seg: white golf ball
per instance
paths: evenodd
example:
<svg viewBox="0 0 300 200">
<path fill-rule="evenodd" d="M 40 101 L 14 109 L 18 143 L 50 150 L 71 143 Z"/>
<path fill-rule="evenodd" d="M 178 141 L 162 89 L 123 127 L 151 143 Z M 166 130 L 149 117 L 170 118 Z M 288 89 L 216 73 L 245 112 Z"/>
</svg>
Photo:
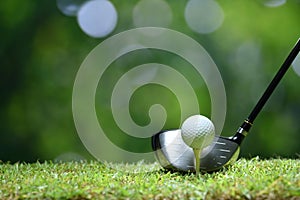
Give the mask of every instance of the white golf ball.
<svg viewBox="0 0 300 200">
<path fill-rule="evenodd" d="M 204 116 L 200 115 L 193 115 L 185 120 L 182 125 L 181 128 L 181 135 L 183 140 L 186 144 L 192 148 L 197 149 L 201 149 L 208 146 L 212 143 L 213 140 L 215 135 L 215 128 L 211 120 Z"/>
</svg>

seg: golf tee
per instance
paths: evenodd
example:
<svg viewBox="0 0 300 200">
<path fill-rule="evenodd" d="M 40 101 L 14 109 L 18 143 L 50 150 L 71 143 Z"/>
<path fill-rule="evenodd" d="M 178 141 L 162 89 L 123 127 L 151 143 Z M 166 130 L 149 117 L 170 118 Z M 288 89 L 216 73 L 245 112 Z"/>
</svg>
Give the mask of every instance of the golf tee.
<svg viewBox="0 0 300 200">
<path fill-rule="evenodd" d="M 200 175 L 199 174 L 200 168 L 200 159 L 201 149 L 193 148 L 193 150 L 195 158 L 195 166 L 196 176 Z"/>
</svg>

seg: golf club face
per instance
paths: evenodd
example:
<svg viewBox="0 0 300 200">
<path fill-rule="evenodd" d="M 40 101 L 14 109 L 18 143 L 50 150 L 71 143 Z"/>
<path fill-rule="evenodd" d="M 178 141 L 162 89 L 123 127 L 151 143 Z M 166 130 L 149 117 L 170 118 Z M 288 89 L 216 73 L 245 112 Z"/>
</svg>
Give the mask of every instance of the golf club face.
<svg viewBox="0 0 300 200">
<path fill-rule="evenodd" d="M 184 142 L 181 137 L 181 129 L 176 130 L 172 130 L 161 132 L 157 134 L 152 137 L 152 146 L 155 151 L 158 162 L 166 169 L 186 172 L 188 171 L 195 172 L 194 156 L 193 149 L 187 146 Z M 216 171 L 233 162 L 236 160 L 239 154 L 239 144 L 230 138 L 220 137 L 215 137 L 215 138 L 211 145 L 203 149 L 200 158 L 200 170 L 208 172 Z"/>
</svg>

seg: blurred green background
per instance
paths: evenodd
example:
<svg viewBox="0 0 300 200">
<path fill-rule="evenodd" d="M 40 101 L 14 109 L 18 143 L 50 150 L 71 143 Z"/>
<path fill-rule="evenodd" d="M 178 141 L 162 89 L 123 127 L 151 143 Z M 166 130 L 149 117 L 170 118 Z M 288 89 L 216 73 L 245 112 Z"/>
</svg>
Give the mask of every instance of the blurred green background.
<svg viewBox="0 0 300 200">
<path fill-rule="evenodd" d="M 86 159 L 93 159 L 81 142 L 76 131 L 72 115 L 72 89 L 76 74 L 82 62 L 91 50 L 104 40 L 117 33 L 134 28 L 133 11 L 139 0 L 125 1 L 112 0 L 118 14 L 118 22 L 113 32 L 103 38 L 92 38 L 85 34 L 78 25 L 76 17 L 66 16 L 59 10 L 55 1 L 34 1 L 0 0 L 0 31 L 1 35 L 0 54 L 1 63 L 0 82 L 0 160 L 13 162 L 20 161 Z M 278 1 L 283 5 L 267 6 L 271 1 L 256 0 L 232 1 L 216 1 L 223 10 L 224 18 L 219 28 L 210 33 L 196 33 L 186 22 L 184 14 L 188 0 L 167 1 L 173 16 L 166 27 L 183 33 L 198 41 L 208 52 L 218 67 L 225 85 L 227 98 L 227 115 L 222 135 L 231 136 L 251 110 L 300 35 L 300 0 Z M 257 119 L 249 135 L 242 146 L 242 156 L 249 157 L 258 155 L 262 157 L 299 157 L 300 149 L 300 89 L 300 77 L 296 74 L 297 66 L 290 69 Z M 106 115 L 104 125 L 117 135 L 119 146 L 133 147 L 130 138 L 118 136 L 113 120 L 109 113 L 109 98 L 116 79 L 132 66 L 152 62 L 162 63 L 172 66 L 180 71 L 182 65 L 187 65 L 184 61 L 169 53 L 156 50 L 142 50 L 128 54 L 113 63 L 97 93 L 96 102 L 97 112 Z M 130 109 L 133 118 L 139 125 L 148 124 L 147 112 L 150 105 L 157 103 L 164 105 L 169 114 L 165 129 L 176 128 L 180 125 L 180 114 L 176 97 L 165 88 L 155 85 L 146 85 L 138 90 L 132 98 Z M 199 80 L 199 86 L 195 87 L 202 114 L 209 115 L 211 110 L 209 95 L 205 86 L 191 71 L 184 72 L 196 85 Z M 147 151 L 147 140 L 139 143 L 133 150 Z"/>
</svg>

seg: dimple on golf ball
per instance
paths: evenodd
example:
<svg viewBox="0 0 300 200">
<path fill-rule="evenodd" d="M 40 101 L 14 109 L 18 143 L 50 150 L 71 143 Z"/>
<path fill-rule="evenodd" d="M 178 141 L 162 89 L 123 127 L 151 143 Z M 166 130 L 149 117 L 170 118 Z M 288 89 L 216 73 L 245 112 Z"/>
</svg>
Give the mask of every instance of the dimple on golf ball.
<svg viewBox="0 0 300 200">
<path fill-rule="evenodd" d="M 201 149 L 206 147 L 210 145 L 212 142 L 214 138 L 215 134 L 215 128 L 211 120 L 206 117 L 202 115 L 193 115 L 185 120 L 182 125 L 181 128 L 181 135 L 184 142 L 189 146 L 194 149 Z"/>
</svg>

